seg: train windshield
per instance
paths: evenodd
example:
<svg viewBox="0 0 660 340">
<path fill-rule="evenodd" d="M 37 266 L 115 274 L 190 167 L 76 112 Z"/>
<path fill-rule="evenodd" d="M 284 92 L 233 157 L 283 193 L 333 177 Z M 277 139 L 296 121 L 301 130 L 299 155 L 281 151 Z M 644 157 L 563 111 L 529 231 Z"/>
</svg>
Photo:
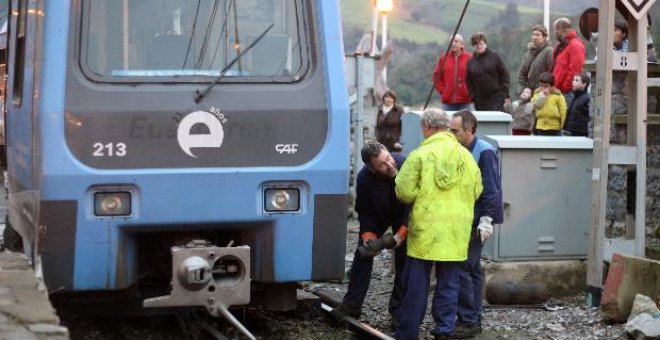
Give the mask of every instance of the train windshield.
<svg viewBox="0 0 660 340">
<path fill-rule="evenodd" d="M 303 19 L 302 1 L 279 0 L 88 0 L 84 2 L 81 56 L 83 69 L 90 77 L 110 81 L 135 81 L 137 77 L 147 81 L 162 81 L 164 77 L 169 81 L 189 81 L 191 77 L 217 77 L 237 56 L 242 55 L 226 72 L 223 81 L 292 82 L 301 78 L 307 68 L 309 59 L 304 31 L 305 23 Z M 249 50 L 244 49 L 272 25 L 268 33 Z"/>
</svg>

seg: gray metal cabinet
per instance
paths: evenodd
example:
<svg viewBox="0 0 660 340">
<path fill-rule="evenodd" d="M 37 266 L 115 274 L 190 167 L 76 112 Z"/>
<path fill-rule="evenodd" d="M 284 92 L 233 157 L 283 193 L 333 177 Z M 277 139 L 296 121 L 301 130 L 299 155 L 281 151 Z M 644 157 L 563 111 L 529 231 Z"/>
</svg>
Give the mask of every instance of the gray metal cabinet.
<svg viewBox="0 0 660 340">
<path fill-rule="evenodd" d="M 582 137 L 501 136 L 488 136 L 484 138 L 499 148 L 504 206 L 504 223 L 496 229 L 495 235 L 484 246 L 482 256 L 495 260 L 580 259 L 587 257 L 588 245 L 588 235 L 591 213 L 592 140 Z"/>
</svg>

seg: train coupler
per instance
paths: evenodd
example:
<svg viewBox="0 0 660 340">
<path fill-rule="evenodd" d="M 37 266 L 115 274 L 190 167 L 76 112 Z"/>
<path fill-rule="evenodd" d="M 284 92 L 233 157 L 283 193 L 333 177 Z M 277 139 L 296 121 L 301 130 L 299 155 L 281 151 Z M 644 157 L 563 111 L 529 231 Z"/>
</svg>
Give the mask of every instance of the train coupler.
<svg viewBox="0 0 660 340">
<path fill-rule="evenodd" d="M 185 245 L 171 247 L 172 261 L 172 269 L 171 294 L 144 300 L 143 307 L 150 307 L 204 306 L 212 316 L 224 317 L 249 338 L 254 340 L 254 336 L 227 310 L 232 305 L 242 305 L 250 303 L 250 247 L 246 246 L 231 247 L 231 243 L 226 247 L 218 247 L 204 240 L 193 240 Z"/>
</svg>

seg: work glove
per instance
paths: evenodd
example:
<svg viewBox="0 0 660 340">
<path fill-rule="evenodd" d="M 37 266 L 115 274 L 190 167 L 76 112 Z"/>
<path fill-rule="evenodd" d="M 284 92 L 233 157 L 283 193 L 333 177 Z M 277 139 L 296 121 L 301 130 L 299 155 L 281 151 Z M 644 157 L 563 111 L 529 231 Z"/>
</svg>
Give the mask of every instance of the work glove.
<svg viewBox="0 0 660 340">
<path fill-rule="evenodd" d="M 395 233 L 393 237 L 396 242 L 396 244 L 393 248 L 398 248 L 405 241 L 407 237 L 408 229 L 406 225 L 401 225 L 397 232 Z"/>
<path fill-rule="evenodd" d="M 366 257 L 373 257 L 377 255 L 384 247 L 381 240 L 377 238 L 376 234 L 372 232 L 365 232 L 360 235 L 363 242 L 363 244 L 357 248 L 361 256 Z"/>
<path fill-rule="evenodd" d="M 477 229 L 478 229 L 481 241 L 483 243 L 493 234 L 494 230 L 492 226 L 492 218 L 488 216 L 481 216 L 480 219 Z"/>
<path fill-rule="evenodd" d="M 358 251 L 362 257 L 374 257 L 379 254 L 384 247 L 383 243 L 382 243 L 381 239 L 369 239 L 364 241 L 362 246 L 358 246 Z"/>
</svg>

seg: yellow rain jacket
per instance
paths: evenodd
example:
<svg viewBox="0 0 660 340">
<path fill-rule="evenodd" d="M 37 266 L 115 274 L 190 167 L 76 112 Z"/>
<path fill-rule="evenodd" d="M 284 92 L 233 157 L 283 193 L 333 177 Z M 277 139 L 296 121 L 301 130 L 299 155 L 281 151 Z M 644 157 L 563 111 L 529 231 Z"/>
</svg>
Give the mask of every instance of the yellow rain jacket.
<svg viewBox="0 0 660 340">
<path fill-rule="evenodd" d="M 474 205 L 483 188 L 480 171 L 470 152 L 458 143 L 455 137 L 450 132 L 438 132 L 428 138 L 416 149 L 408 157 L 396 178 L 396 193 L 399 200 L 407 204 L 414 203 L 409 224 L 409 230 L 407 238 L 407 255 L 414 258 L 435 261 L 463 261 L 467 259 L 468 246 L 473 218 Z"/>
<path fill-rule="evenodd" d="M 567 107 L 565 99 L 561 92 L 553 87 L 547 97 L 543 96 L 541 93 L 541 87 L 535 91 L 531 101 L 536 109 L 536 129 L 543 130 L 561 130 L 563 127 L 566 119 L 567 111 Z"/>
</svg>

